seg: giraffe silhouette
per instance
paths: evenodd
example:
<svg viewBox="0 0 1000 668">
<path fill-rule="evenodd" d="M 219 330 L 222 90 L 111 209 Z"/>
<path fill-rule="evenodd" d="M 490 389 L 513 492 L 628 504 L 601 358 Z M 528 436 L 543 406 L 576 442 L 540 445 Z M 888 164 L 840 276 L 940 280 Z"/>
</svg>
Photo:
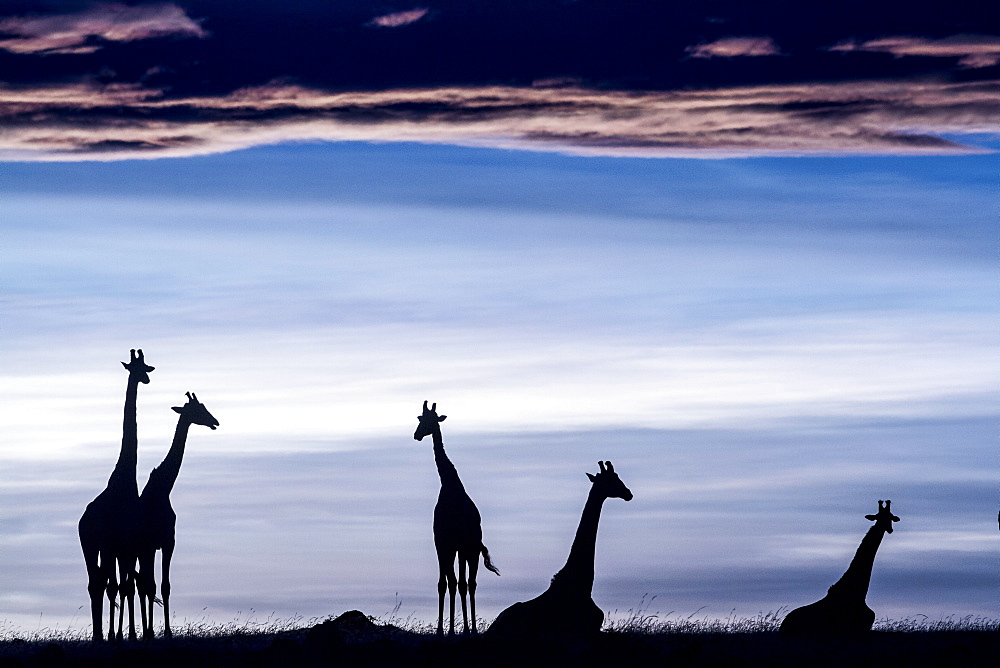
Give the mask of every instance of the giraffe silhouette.
<svg viewBox="0 0 1000 668">
<path fill-rule="evenodd" d="M 620 498 L 630 502 L 633 496 L 614 470 L 612 462 L 598 462 L 600 471 L 597 475 L 587 474 L 592 484 L 566 564 L 552 579 L 549 588 L 539 596 L 529 601 L 516 603 L 501 612 L 487 632 L 486 636 L 527 638 L 554 637 L 565 639 L 583 638 L 599 632 L 605 615 L 592 599 L 596 539 L 600 515 L 604 501 L 609 498 Z"/>
<path fill-rule="evenodd" d="M 826 596 L 817 602 L 792 610 L 781 623 L 780 631 L 790 635 L 863 633 L 870 631 L 875 621 L 875 613 L 866 603 L 874 559 L 884 534 L 893 532 L 892 523 L 900 521 L 890 510 L 891 501 L 879 501 L 878 514 L 864 516 L 875 523 L 866 533 L 848 569 L 840 579 L 830 587 Z"/>
<path fill-rule="evenodd" d="M 189 429 L 192 424 L 203 425 L 215 430 L 219 424 L 193 393 L 185 393 L 189 400 L 181 407 L 171 407 L 179 416 L 171 447 L 160 465 L 152 470 L 139 498 L 141 526 L 139 533 L 139 567 L 137 583 L 144 639 L 153 639 L 153 613 L 156 590 L 154 572 L 155 552 L 162 549 L 161 578 L 161 589 L 164 612 L 164 638 L 172 637 L 169 614 L 170 581 L 169 577 L 170 565 L 175 543 L 176 515 L 171 505 L 169 496 L 179 473 Z"/>
<path fill-rule="evenodd" d="M 136 402 L 138 384 L 149 384 L 149 373 L 155 369 L 145 363 L 142 349 L 130 351 L 130 363 L 121 362 L 129 373 L 125 400 L 122 443 L 118 460 L 105 489 L 87 507 L 78 524 L 78 531 L 88 573 L 88 590 L 90 594 L 94 641 L 102 640 L 103 595 L 107 595 L 109 603 L 109 618 L 108 641 L 115 638 L 114 617 L 115 597 L 119 597 L 119 620 L 117 638 L 122 638 L 124 600 L 128 598 L 130 638 L 135 638 L 133 598 L 137 552 L 135 533 L 138 523 L 138 492 L 136 480 L 137 446 Z"/>
<path fill-rule="evenodd" d="M 487 569 L 499 575 L 499 570 L 493 565 L 488 551 L 482 540 L 481 518 L 478 509 L 467 493 L 454 466 L 444 451 L 440 425 L 448 416 L 436 414 L 436 402 L 429 410 L 425 399 L 413 439 L 420 441 L 429 434 L 432 438 L 435 461 L 441 483 L 441 487 L 433 518 L 433 533 L 439 568 L 438 594 L 439 598 L 438 635 L 443 635 L 444 595 L 447 587 L 450 599 L 450 615 L 449 636 L 454 634 L 456 576 L 454 564 L 457 556 L 459 572 L 457 587 L 461 597 L 464 630 L 467 634 L 470 629 L 466 603 L 467 594 L 472 618 L 471 633 L 476 634 L 475 596 L 480 553 Z M 468 582 L 466 578 L 466 568 L 468 568 Z"/>
</svg>

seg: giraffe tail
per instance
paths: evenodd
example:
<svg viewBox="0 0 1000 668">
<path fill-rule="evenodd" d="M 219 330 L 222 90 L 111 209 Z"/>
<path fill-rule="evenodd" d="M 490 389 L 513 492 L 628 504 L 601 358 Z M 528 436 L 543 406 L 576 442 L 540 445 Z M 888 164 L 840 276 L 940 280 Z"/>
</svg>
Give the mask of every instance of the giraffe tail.
<svg viewBox="0 0 1000 668">
<path fill-rule="evenodd" d="M 488 550 L 485 545 L 481 543 L 481 550 L 485 567 L 499 576 L 500 572 L 498 568 L 492 563 Z"/>
</svg>

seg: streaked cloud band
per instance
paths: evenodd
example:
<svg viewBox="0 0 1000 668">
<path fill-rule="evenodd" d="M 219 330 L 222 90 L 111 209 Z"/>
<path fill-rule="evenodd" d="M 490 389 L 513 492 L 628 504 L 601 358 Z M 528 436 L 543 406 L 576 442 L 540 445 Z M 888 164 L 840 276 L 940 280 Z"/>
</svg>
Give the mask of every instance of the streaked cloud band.
<svg viewBox="0 0 1000 668">
<path fill-rule="evenodd" d="M 859 51 L 888 53 L 898 58 L 906 56 L 941 57 L 958 57 L 961 66 L 969 69 L 994 66 L 1000 63 L 1000 36 L 986 35 L 955 35 L 947 38 L 936 39 L 908 36 L 895 36 L 863 41 L 850 40 L 838 43 L 828 50 L 846 52 Z"/>
<path fill-rule="evenodd" d="M 650 157 L 726 157 L 760 155 L 871 154 L 952 154 L 984 151 L 943 138 L 941 134 L 994 133 L 1000 130 L 995 107 L 1000 81 L 960 82 L 874 82 L 780 85 L 661 92 L 623 92 L 572 87 L 542 88 L 492 86 L 337 92 L 280 83 L 244 88 L 222 96 L 168 98 L 163 91 L 134 84 L 99 85 L 93 82 L 39 86 L 0 86 L 0 120 L 7 128 L 0 140 L 0 160 L 111 160 L 220 153 L 258 145 L 300 141 L 417 142 L 599 155 Z"/>
<path fill-rule="evenodd" d="M 174 36 L 187 37 L 206 37 L 207 33 L 177 5 L 165 2 L 131 6 L 120 3 L 96 3 L 78 12 L 62 14 L 15 16 L 0 20 L 0 34 L 13 35 L 0 40 L 0 49 L 19 54 L 86 54 L 98 51 L 100 47 L 98 40 L 109 42 L 127 42 L 158 37 Z"/>
</svg>

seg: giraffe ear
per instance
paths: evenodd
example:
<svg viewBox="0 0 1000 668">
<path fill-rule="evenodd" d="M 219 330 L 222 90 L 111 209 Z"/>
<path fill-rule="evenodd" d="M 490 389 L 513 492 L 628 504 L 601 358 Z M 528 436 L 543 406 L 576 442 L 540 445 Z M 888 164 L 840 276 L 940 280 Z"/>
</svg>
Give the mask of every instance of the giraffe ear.
<svg viewBox="0 0 1000 668">
<path fill-rule="evenodd" d="M 587 474 L 586 472 L 587 477 L 589 478 L 591 482 L 595 482 L 596 481 L 596 477 L 588 472 Z"/>
<path fill-rule="evenodd" d="M 177 413 L 179 414 L 183 412 L 183 409 L 180 407 L 172 407 L 172 410 Z"/>
<path fill-rule="evenodd" d="M 442 415 L 438 416 L 438 422 L 443 422 L 447 417 L 447 415 Z"/>
<path fill-rule="evenodd" d="M 121 363 L 124 368 L 128 369 L 128 363 L 122 362 Z"/>
<path fill-rule="evenodd" d="M 866 515 L 865 518 L 871 521 L 874 521 L 878 519 L 877 515 Z"/>
</svg>

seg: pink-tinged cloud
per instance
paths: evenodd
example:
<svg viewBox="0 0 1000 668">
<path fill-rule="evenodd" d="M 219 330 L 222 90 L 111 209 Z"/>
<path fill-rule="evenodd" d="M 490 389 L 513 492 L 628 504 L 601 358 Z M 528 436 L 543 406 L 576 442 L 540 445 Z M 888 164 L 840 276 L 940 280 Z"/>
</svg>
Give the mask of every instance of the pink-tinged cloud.
<svg viewBox="0 0 1000 668">
<path fill-rule="evenodd" d="M 173 3 L 159 3 L 131 6 L 118 3 L 96 3 L 81 11 L 67 14 L 15 16 L 0 20 L 0 33 L 14 36 L 0 39 L 0 49 L 19 54 L 83 54 L 96 52 L 101 46 L 93 41 L 126 42 L 168 36 L 205 38 L 207 34 L 196 21 L 189 18 L 183 9 Z"/>
<path fill-rule="evenodd" d="M 392 13 L 374 18 L 369 24 L 379 27 L 399 27 L 414 23 L 424 17 L 430 11 L 426 8 L 415 8 L 411 10 Z"/>
<path fill-rule="evenodd" d="M 987 151 L 942 137 L 965 133 L 1000 133 L 1000 115 L 996 114 L 1000 80 L 973 82 L 867 82 L 783 85 L 662 92 L 609 91 L 570 87 L 459 87 L 352 92 L 333 92 L 278 83 L 241 89 L 224 96 L 170 98 L 159 90 L 138 85 L 101 86 L 93 82 L 36 87 L 0 85 L 0 160 L 109 160 L 210 154 L 269 144 L 305 141 L 415 142 L 557 152 L 581 155 L 708 158 L 761 155 L 957 154 Z"/>
<path fill-rule="evenodd" d="M 862 42 L 854 41 L 841 42 L 829 48 L 830 51 L 850 52 L 857 51 L 890 53 L 897 58 L 907 56 L 946 57 L 958 57 L 960 66 L 967 68 L 991 67 L 1000 64 L 1000 36 L 984 35 L 957 35 L 937 40 L 910 36 L 898 36 L 875 39 Z"/>
<path fill-rule="evenodd" d="M 780 55 L 780 50 L 771 38 L 766 37 L 733 37 L 720 39 L 713 42 L 687 47 L 686 51 L 692 58 L 741 57 L 752 57 Z"/>
</svg>

